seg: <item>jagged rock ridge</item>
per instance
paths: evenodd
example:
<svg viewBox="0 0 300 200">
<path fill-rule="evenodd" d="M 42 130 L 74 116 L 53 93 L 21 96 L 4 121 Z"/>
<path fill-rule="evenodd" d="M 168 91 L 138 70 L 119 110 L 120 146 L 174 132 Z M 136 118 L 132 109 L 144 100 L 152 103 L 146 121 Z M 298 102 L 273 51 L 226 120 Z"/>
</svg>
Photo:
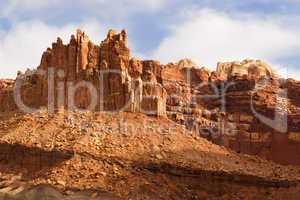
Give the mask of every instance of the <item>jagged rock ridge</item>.
<svg viewBox="0 0 300 200">
<path fill-rule="evenodd" d="M 198 128 L 199 134 L 206 137 L 216 143 L 230 147 L 238 152 L 258 155 L 285 164 L 300 164 L 299 130 L 300 110 L 300 83 L 294 80 L 284 80 L 276 76 L 271 67 L 262 61 L 256 60 L 245 60 L 241 62 L 219 63 L 216 71 L 211 72 L 204 68 L 197 67 L 192 61 L 185 59 L 178 62 L 164 65 L 157 61 L 149 60 L 144 61 L 131 57 L 130 50 L 127 45 L 127 33 L 124 29 L 120 34 L 111 30 L 104 41 L 100 45 L 93 44 L 85 33 L 78 30 L 76 36 L 71 37 L 69 44 L 64 44 L 60 38 L 49 48 L 44 52 L 39 66 L 36 71 L 28 71 L 23 74 L 19 73 L 17 80 L 21 82 L 21 97 L 25 105 L 36 108 L 46 107 L 50 104 L 53 110 L 80 108 L 87 109 L 93 99 L 88 88 L 80 87 L 73 94 L 66 83 L 71 82 L 75 85 L 83 81 L 91 83 L 99 93 L 95 102 L 94 111 L 118 111 L 141 112 L 152 115 L 166 116 L 190 129 Z M 270 118 L 274 117 L 274 112 L 286 113 L 288 126 L 286 133 L 282 134 L 260 121 L 253 113 L 251 102 L 256 111 Z M 14 83 L 2 81 L 0 85 L 0 111 L 5 112 L 18 110 L 14 97 L 13 89 Z M 47 75 L 50 70 L 54 70 L 54 90 L 49 91 L 49 81 Z M 283 89 L 288 91 L 288 96 L 277 98 Z M 74 102 L 68 102 L 68 96 L 71 92 L 74 97 Z M 223 97 L 226 99 L 225 109 L 221 110 Z M 223 85 L 228 86 L 225 94 L 221 94 Z M 260 87 L 265 80 L 270 84 Z M 64 96 L 63 101 L 58 101 L 58 96 Z M 47 98 L 52 91 L 53 99 Z M 65 83 L 60 88 L 60 83 Z M 277 103 L 278 98 L 281 102 Z"/>
</svg>

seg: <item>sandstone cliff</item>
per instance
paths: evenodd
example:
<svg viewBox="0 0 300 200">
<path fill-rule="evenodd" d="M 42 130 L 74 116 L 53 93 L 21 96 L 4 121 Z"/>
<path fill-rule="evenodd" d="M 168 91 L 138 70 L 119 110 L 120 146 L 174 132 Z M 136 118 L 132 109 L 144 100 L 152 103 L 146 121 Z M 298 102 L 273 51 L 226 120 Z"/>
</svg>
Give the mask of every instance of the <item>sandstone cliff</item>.
<svg viewBox="0 0 300 200">
<path fill-rule="evenodd" d="M 33 108 L 47 107 L 52 111 L 82 109 L 89 109 L 95 111 L 118 111 L 141 112 L 149 115 L 166 116 L 176 122 L 184 125 L 189 129 L 196 129 L 200 135 L 218 144 L 229 147 L 241 153 L 256 155 L 284 164 L 295 164 L 300 165 L 300 141 L 299 137 L 300 105 L 300 82 L 293 80 L 284 80 L 276 76 L 269 65 L 259 60 L 246 60 L 239 62 L 219 63 L 216 70 L 212 72 L 204 68 L 199 68 L 191 60 L 185 59 L 176 63 L 162 64 L 158 61 L 148 60 L 140 60 L 132 57 L 127 44 L 127 34 L 126 29 L 117 34 L 116 31 L 110 30 L 102 44 L 94 44 L 84 32 L 79 29 L 75 35 L 71 36 L 70 42 L 66 44 L 59 38 L 43 54 L 37 70 L 19 73 L 16 83 L 20 82 L 20 98 L 26 106 Z M 19 111 L 13 89 L 14 83 L 10 81 L 0 81 L 0 112 Z M 279 129 L 281 124 L 274 126 L 264 123 L 260 116 L 272 119 L 278 113 L 287 117 L 287 129 L 281 133 Z M 86 84 L 82 86 L 82 82 L 91 84 L 96 90 L 89 90 Z M 282 95 L 283 90 L 288 91 L 287 96 Z M 53 78 L 48 76 L 53 71 Z M 70 101 L 69 96 L 75 97 Z"/>
</svg>

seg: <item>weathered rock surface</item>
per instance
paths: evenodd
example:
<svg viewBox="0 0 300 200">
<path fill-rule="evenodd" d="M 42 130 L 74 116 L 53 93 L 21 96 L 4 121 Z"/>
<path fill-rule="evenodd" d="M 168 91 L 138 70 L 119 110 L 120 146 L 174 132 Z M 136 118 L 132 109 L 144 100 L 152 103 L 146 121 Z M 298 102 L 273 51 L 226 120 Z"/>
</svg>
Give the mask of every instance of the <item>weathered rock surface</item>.
<svg viewBox="0 0 300 200">
<path fill-rule="evenodd" d="M 226 200 L 239 199 L 256 199 L 260 200 L 271 199 L 277 200 L 286 199 L 299 199 L 300 185 L 300 168 L 295 166 L 282 166 L 262 159 L 258 157 L 239 154 L 218 145 L 213 144 L 202 138 L 194 131 L 188 131 L 185 127 L 165 118 L 156 118 L 137 113 L 72 112 L 53 114 L 44 111 L 35 114 L 3 116 L 1 114 L 0 137 L 0 200 L 2 195 L 17 197 L 18 200 L 28 199 L 33 200 L 46 198 L 55 200 L 59 198 L 63 200 L 88 199 L 94 200 L 115 199 L 127 199 L 138 200 L 142 199 L 159 200 L 173 199 L 177 200 L 210 199 L 222 199 Z"/>
<path fill-rule="evenodd" d="M 40 65 L 36 72 L 20 74 L 17 79 L 20 83 L 20 88 L 21 98 L 26 106 L 31 107 L 38 107 L 52 105 L 54 110 L 75 108 L 84 109 L 111 111 L 126 111 L 139 112 L 142 110 L 150 111 L 155 115 L 166 115 L 165 103 L 166 99 L 165 91 L 161 84 L 161 65 L 154 61 L 141 61 L 131 58 L 129 49 L 127 46 L 127 32 L 124 30 L 118 34 L 114 31 L 110 30 L 106 38 L 100 45 L 96 45 L 91 42 L 86 34 L 78 29 L 76 36 L 71 36 L 69 44 L 65 45 L 59 37 L 56 43 L 52 43 L 52 48 L 48 48 L 43 54 Z M 5 83 L 3 82 L 0 86 L 1 92 L 0 99 L 3 103 L 0 110 L 6 111 L 19 109 L 13 99 L 13 89 L 4 91 Z M 79 85 L 84 82 L 89 82 L 96 90 L 91 90 L 86 86 Z M 67 84 L 71 82 L 75 92 Z M 62 100 L 58 100 L 60 96 L 64 96 Z M 46 76 L 53 71 L 52 76 Z M 91 109 L 90 106 L 93 101 L 94 105 Z M 95 92 L 99 93 L 95 97 Z M 49 99 L 49 95 L 54 96 Z M 72 99 L 70 104 L 70 94 Z M 51 84 L 51 90 L 49 90 Z"/>
<path fill-rule="evenodd" d="M 218 63 L 217 70 L 217 72 L 221 78 L 226 79 L 228 79 L 233 76 L 244 76 L 244 75 L 251 79 L 259 79 L 263 77 L 272 77 L 275 75 L 270 66 L 262 61 L 258 60 L 256 60 L 256 61 L 247 59 L 241 62 L 236 62 Z"/>
<path fill-rule="evenodd" d="M 126 29 L 117 34 L 113 29 L 109 31 L 105 40 L 99 44 L 94 44 L 84 32 L 78 30 L 75 36 L 71 36 L 69 44 L 64 44 L 60 38 L 49 48 L 43 53 L 40 65 L 36 70 L 27 70 L 24 74 L 20 72 L 15 83 L 7 80 L 0 81 L 0 112 L 10 112 L 19 110 L 13 90 L 14 86 L 20 85 L 19 97 L 27 107 L 36 108 L 48 107 L 51 111 L 81 109 L 96 111 L 127 111 L 137 113 L 141 112 L 149 115 L 166 116 L 190 129 L 197 129 L 198 134 L 216 143 L 233 149 L 237 152 L 260 156 L 284 164 L 291 164 L 300 165 L 300 144 L 299 139 L 300 123 L 300 82 L 291 79 L 285 80 L 277 77 L 269 65 L 259 60 L 246 60 L 238 62 L 219 63 L 216 70 L 211 72 L 205 68 L 199 68 L 190 59 L 184 59 L 176 63 L 171 63 L 164 65 L 157 61 L 151 60 L 141 60 L 131 57 L 131 52 L 127 45 L 127 34 Z M 284 120 L 274 124 L 266 124 L 262 119 L 267 118 L 271 120 L 277 115 L 286 116 L 286 131 L 279 131 L 280 127 L 285 127 Z M 91 91 L 88 87 L 79 84 L 87 82 L 96 89 Z M 49 78 L 47 74 L 54 70 L 53 76 Z M 286 90 L 288 95 L 283 95 Z M 70 82 L 72 87 L 68 87 Z"/>
</svg>

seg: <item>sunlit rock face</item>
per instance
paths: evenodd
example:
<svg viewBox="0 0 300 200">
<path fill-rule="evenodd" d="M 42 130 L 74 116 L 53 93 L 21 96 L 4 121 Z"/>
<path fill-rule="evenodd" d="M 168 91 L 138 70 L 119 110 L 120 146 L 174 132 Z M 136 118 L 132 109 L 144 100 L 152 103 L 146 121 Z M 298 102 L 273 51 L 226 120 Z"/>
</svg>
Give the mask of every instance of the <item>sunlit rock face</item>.
<svg viewBox="0 0 300 200">
<path fill-rule="evenodd" d="M 91 102 L 94 103 L 92 109 L 96 111 L 102 110 L 107 111 L 125 111 L 140 112 L 142 109 L 156 115 L 166 115 L 165 107 L 166 97 L 165 89 L 162 87 L 160 78 L 161 76 L 162 65 L 156 61 L 142 61 L 132 58 L 130 51 L 127 45 L 127 33 L 125 29 L 119 33 L 113 30 L 109 31 L 106 38 L 98 45 L 93 43 L 83 31 L 77 30 L 76 35 L 72 35 L 69 44 L 64 44 L 60 38 L 49 48 L 43 53 L 40 64 L 35 72 L 31 74 L 19 74 L 18 79 L 24 83 L 20 90 L 24 101 L 27 106 L 34 107 L 48 106 L 50 102 L 54 106 L 53 110 L 64 109 L 69 109 L 73 107 L 81 109 L 90 109 Z M 8 103 L 2 104 L 1 111 L 18 109 L 14 103 L 12 90 L 2 95 L 3 101 L 11 102 L 11 106 Z M 93 92 L 86 87 L 77 87 L 84 81 L 89 82 L 94 88 Z M 67 84 L 72 84 L 77 89 L 74 93 Z M 57 99 L 63 95 L 65 100 L 58 102 Z M 72 105 L 70 105 L 69 96 L 71 92 L 72 96 Z M 53 85 L 53 90 L 49 91 L 50 83 Z M 46 75 L 53 72 L 53 78 Z M 4 83 L 1 83 L 0 87 L 3 88 Z M 49 94 L 54 97 L 50 100 Z"/>
<path fill-rule="evenodd" d="M 228 79 L 234 76 L 245 76 L 249 78 L 250 79 L 257 79 L 255 80 L 265 77 L 272 77 L 275 75 L 272 70 L 270 66 L 262 61 L 258 60 L 251 60 L 247 59 L 241 62 L 234 62 L 218 63 L 217 70 L 217 72 L 222 79 Z"/>
<path fill-rule="evenodd" d="M 20 107 L 16 103 L 16 99 L 20 98 L 25 106 L 36 109 L 46 107 L 52 111 L 80 109 L 95 111 L 122 111 L 140 113 L 157 116 L 166 116 L 190 129 L 195 129 L 202 136 L 216 143 L 233 149 L 238 152 L 257 155 L 284 164 L 300 164 L 299 150 L 300 144 L 298 134 L 300 130 L 299 124 L 300 102 L 299 92 L 300 86 L 298 81 L 281 79 L 273 71 L 269 65 L 259 60 L 246 60 L 239 62 L 218 63 L 216 71 L 209 71 L 204 67 L 200 67 L 189 59 L 184 59 L 174 63 L 162 64 L 158 61 L 152 60 L 140 60 L 131 56 L 131 52 L 127 43 L 127 30 L 119 32 L 113 30 L 109 31 L 106 38 L 99 44 L 94 44 L 83 31 L 77 30 L 76 34 L 72 35 L 68 44 L 64 44 L 60 38 L 49 48 L 43 53 L 40 64 L 36 70 L 28 70 L 23 73 L 19 72 L 16 80 L 0 80 L 0 112 L 20 111 Z M 277 111 L 281 115 L 287 115 L 287 129 L 282 137 L 277 135 L 278 129 L 263 122 L 258 115 L 273 119 Z M 289 156 L 285 156 L 278 148 L 282 145 Z M 289 93 L 283 96 L 285 90 Z M 259 148 L 261 145 L 269 148 Z M 95 89 L 90 90 L 90 86 Z M 52 72 L 52 76 L 48 76 Z"/>
</svg>

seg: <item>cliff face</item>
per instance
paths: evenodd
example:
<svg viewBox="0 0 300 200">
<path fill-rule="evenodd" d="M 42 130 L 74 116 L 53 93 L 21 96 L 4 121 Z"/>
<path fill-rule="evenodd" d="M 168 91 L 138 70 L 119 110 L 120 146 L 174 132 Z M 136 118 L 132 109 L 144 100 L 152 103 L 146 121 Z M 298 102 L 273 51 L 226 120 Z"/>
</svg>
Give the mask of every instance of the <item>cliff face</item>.
<svg viewBox="0 0 300 200">
<path fill-rule="evenodd" d="M 278 78 L 267 64 L 261 61 L 245 60 L 241 62 L 219 63 L 216 71 L 211 72 L 204 68 L 197 67 L 192 61 L 185 59 L 177 63 L 161 64 L 157 61 L 149 60 L 143 61 L 131 57 L 130 50 L 127 46 L 127 31 L 117 32 L 111 30 L 104 41 L 97 45 L 92 43 L 84 32 L 78 30 L 76 36 L 72 36 L 69 44 L 65 45 L 60 39 L 43 53 L 40 66 L 34 71 L 28 71 L 24 74 L 20 73 L 15 83 L 0 80 L 0 111 L 3 112 L 19 110 L 13 90 L 13 86 L 20 85 L 20 98 L 27 107 L 36 108 L 47 107 L 53 111 L 64 109 L 86 109 L 96 111 L 118 111 L 141 112 L 150 115 L 167 116 L 174 121 L 184 125 L 189 129 L 194 129 L 202 136 L 220 145 L 224 145 L 242 153 L 257 155 L 284 164 L 295 164 L 300 165 L 300 139 L 299 135 L 300 109 L 300 82 L 293 80 L 285 80 Z M 284 131 L 285 124 L 284 120 L 268 123 L 277 116 L 286 116 L 287 127 Z M 284 96 L 284 91 L 289 92 Z"/>
<path fill-rule="evenodd" d="M 68 109 L 88 109 L 96 111 L 125 111 L 138 112 L 142 110 L 153 113 L 153 115 L 165 115 L 166 111 L 165 107 L 166 93 L 159 80 L 161 71 L 161 65 L 154 61 L 141 61 L 131 58 L 129 49 L 127 46 L 127 34 L 125 30 L 118 34 L 112 30 L 108 33 L 107 37 L 100 45 L 96 45 L 91 42 L 84 32 L 78 30 L 76 36 L 72 36 L 69 44 L 65 45 L 59 37 L 56 43 L 52 43 L 52 48 L 48 48 L 43 54 L 40 65 L 36 71 L 28 71 L 23 74 L 19 74 L 17 79 L 20 83 L 20 91 L 24 105 L 36 108 L 44 106 L 51 106 L 51 110 Z M 1 111 L 9 111 L 18 109 L 13 100 L 12 90 L 2 95 L 3 103 L 0 105 L 6 105 L 5 102 L 12 102 L 13 105 L 1 106 Z M 31 98 L 27 99 L 27 93 Z"/>
<path fill-rule="evenodd" d="M 224 79 L 228 79 L 234 76 L 246 76 L 251 79 L 258 79 L 262 77 L 274 77 L 275 75 L 269 65 L 259 60 L 253 61 L 255 60 L 251 60 L 247 59 L 241 62 L 236 62 L 218 63 L 217 70 L 218 75 L 222 78 Z"/>
</svg>

